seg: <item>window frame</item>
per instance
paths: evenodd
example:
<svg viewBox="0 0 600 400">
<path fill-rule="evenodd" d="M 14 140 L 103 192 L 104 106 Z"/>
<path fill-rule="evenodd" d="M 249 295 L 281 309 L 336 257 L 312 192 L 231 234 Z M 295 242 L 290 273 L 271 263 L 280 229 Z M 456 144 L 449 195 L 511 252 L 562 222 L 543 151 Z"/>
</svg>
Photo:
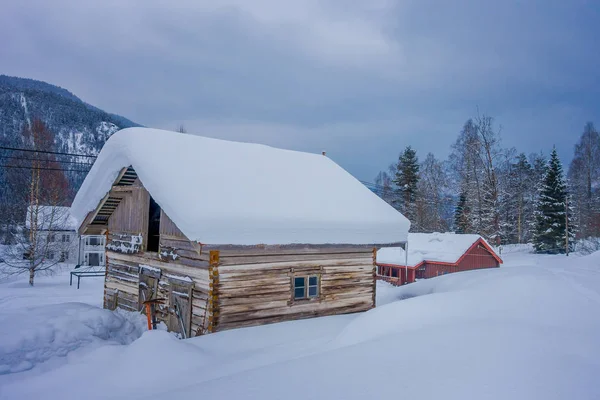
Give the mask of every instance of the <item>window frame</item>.
<svg viewBox="0 0 600 400">
<path fill-rule="evenodd" d="M 316 301 L 321 301 L 321 273 L 308 273 L 306 274 L 296 274 L 292 275 L 291 280 L 291 290 L 292 304 L 297 303 L 302 303 Z M 303 297 L 296 297 L 296 289 L 301 287 L 303 288 Z M 303 279 L 303 286 L 296 286 L 296 279 L 300 279 L 299 278 Z M 310 295 L 310 288 L 316 288 L 316 295 Z M 316 283 L 311 285 L 310 280 L 312 278 L 316 279 Z"/>
</svg>

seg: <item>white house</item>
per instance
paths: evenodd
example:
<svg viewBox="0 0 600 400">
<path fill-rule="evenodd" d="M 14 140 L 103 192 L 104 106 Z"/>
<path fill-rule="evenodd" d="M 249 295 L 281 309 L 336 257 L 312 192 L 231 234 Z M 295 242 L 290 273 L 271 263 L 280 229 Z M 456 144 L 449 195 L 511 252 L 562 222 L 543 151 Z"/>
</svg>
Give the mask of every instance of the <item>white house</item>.
<svg viewBox="0 0 600 400">
<path fill-rule="evenodd" d="M 106 239 L 104 235 L 83 235 L 80 237 L 79 248 L 79 264 L 83 266 L 105 266 L 105 249 Z"/>
<path fill-rule="evenodd" d="M 77 221 L 71 216 L 69 207 L 41 205 L 39 206 L 29 206 L 27 212 L 25 226 L 27 230 L 35 229 L 37 233 L 37 241 L 40 243 L 47 243 L 45 256 L 47 260 L 54 261 L 58 261 L 70 264 L 77 264 L 79 259 L 78 246 Z"/>
<path fill-rule="evenodd" d="M 37 226 L 38 242 L 48 242 L 46 258 L 70 264 L 86 266 L 105 266 L 104 254 L 105 240 L 105 235 L 84 235 L 80 236 L 77 232 L 78 223 L 71 214 L 70 207 L 44 205 L 35 207 L 28 207 L 26 223 L 26 227 L 29 231 L 32 225 Z"/>
</svg>

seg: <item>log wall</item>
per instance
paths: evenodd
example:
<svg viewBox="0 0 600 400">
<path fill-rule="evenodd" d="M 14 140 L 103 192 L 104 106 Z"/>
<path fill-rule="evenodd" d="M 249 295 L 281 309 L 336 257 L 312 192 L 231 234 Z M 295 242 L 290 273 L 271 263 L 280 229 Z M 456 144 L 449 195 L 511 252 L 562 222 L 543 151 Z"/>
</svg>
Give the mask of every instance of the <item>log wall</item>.
<svg viewBox="0 0 600 400">
<path fill-rule="evenodd" d="M 364 311 L 375 307 L 375 270 L 373 265 L 372 250 L 340 249 L 325 249 L 318 251 L 309 248 L 294 254 L 293 250 L 282 254 L 265 254 L 259 251 L 248 254 L 222 252 L 219 258 L 217 292 L 217 311 L 215 317 L 215 331 L 314 317 Z M 293 291 L 293 279 L 297 276 L 318 276 L 319 296 L 313 299 L 294 300 Z"/>
</svg>

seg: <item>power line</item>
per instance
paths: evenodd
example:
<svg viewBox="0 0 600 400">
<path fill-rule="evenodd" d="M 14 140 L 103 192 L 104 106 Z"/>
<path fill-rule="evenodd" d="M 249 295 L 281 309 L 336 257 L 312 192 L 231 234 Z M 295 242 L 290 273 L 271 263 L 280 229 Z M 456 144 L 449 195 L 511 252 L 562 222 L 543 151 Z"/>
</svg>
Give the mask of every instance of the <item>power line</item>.
<svg viewBox="0 0 600 400">
<path fill-rule="evenodd" d="M 39 168 L 28 166 L 18 166 L 4 165 L 0 165 L 0 168 L 4 168 L 23 169 L 28 169 L 32 170 L 32 169 L 48 171 L 54 171 L 75 172 L 86 172 L 86 173 L 90 171 L 89 169 L 69 169 L 59 168 L 39 167 Z"/>
<path fill-rule="evenodd" d="M 38 150 L 19 148 L 0 146 L 0 150 L 6 150 L 17 151 L 30 152 L 48 154 L 61 155 L 79 157 L 97 158 L 97 156 L 93 155 L 81 154 L 73 153 L 59 152 L 43 150 Z"/>
<path fill-rule="evenodd" d="M 68 161 L 70 160 L 65 161 L 59 160 L 44 159 L 36 158 L 21 157 L 13 156 L 8 156 L 0 155 L 0 159 L 11 159 L 27 161 L 34 161 L 51 162 L 55 162 L 61 164 L 77 164 L 89 166 L 94 165 L 85 162 L 77 161 Z"/>
</svg>

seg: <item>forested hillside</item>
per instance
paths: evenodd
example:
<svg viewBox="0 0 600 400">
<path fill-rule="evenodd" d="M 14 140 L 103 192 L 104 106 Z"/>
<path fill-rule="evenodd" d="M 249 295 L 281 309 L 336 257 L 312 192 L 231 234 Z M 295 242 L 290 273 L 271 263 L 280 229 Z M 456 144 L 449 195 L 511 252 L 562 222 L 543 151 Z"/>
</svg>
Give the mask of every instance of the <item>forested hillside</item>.
<svg viewBox="0 0 600 400">
<path fill-rule="evenodd" d="M 115 132 L 120 129 L 139 125 L 123 117 L 106 112 L 86 103 L 67 90 L 41 81 L 0 75 L 0 197 L 2 222 L 19 221 L 23 215 L 27 203 L 22 201 L 21 197 L 26 188 L 22 187 L 25 183 L 32 181 L 32 170 L 40 173 L 41 182 L 47 180 L 45 175 L 59 176 L 66 182 L 61 187 L 62 192 L 60 203 L 68 205 L 82 182 L 93 161 L 93 157 L 77 156 L 82 155 L 92 156 L 98 154 L 107 139 Z"/>
</svg>

